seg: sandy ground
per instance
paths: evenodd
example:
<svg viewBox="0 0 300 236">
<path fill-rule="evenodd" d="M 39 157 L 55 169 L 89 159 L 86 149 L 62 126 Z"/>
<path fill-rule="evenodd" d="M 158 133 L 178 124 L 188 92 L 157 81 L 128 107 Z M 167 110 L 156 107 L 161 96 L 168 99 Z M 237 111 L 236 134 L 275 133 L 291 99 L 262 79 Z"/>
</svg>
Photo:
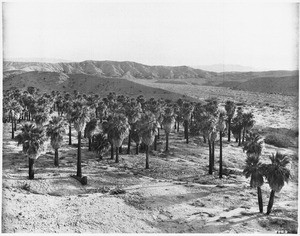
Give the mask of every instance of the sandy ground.
<svg viewBox="0 0 300 236">
<path fill-rule="evenodd" d="M 28 161 L 21 152 L 21 147 L 16 147 L 16 142 L 10 139 L 10 124 L 3 124 L 3 158 L 2 231 L 6 233 L 28 233 L 32 232 L 61 233 L 156 233 L 258 233 L 295 232 L 297 228 L 298 164 L 297 149 L 279 149 L 290 156 L 291 162 L 292 180 L 276 195 L 272 214 L 268 216 L 258 213 L 257 197 L 256 190 L 249 187 L 249 179 L 245 179 L 242 173 L 246 155 L 234 142 L 228 143 L 224 138 L 223 157 L 226 174 L 222 180 L 218 179 L 218 172 L 219 146 L 216 144 L 216 170 L 213 176 L 208 175 L 208 146 L 198 137 L 190 137 L 190 143 L 186 144 L 183 138 L 183 129 L 178 133 L 172 133 L 170 137 L 170 149 L 168 153 L 164 152 L 165 145 L 164 134 L 162 129 L 157 151 L 151 151 L 150 162 L 150 170 L 145 170 L 145 153 L 135 154 L 134 146 L 129 155 L 121 154 L 118 165 L 109 159 L 109 152 L 105 155 L 103 160 L 99 160 L 96 154 L 87 150 L 87 140 L 83 139 L 82 156 L 83 175 L 87 176 L 89 184 L 82 186 L 76 179 L 69 177 L 76 173 L 76 146 L 67 145 L 67 135 L 64 141 L 65 145 L 59 150 L 60 166 L 54 168 L 54 152 L 50 149 L 36 161 L 36 171 L 34 180 L 28 180 Z M 268 156 L 278 149 L 266 144 L 262 156 L 263 161 L 268 162 Z M 269 185 L 265 183 L 262 188 L 265 213 L 270 192 Z M 126 193 L 115 195 L 109 194 L 117 187 L 124 189 Z M 72 137 L 73 145 L 77 143 L 75 130 Z M 124 154 L 126 148 L 124 143 Z"/>
</svg>

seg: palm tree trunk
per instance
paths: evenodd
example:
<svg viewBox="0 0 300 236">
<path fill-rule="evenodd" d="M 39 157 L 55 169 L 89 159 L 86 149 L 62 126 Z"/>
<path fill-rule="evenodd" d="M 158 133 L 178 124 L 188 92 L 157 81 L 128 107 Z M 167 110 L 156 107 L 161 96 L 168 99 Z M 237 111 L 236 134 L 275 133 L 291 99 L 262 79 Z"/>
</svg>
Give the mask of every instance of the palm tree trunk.
<svg viewBox="0 0 300 236">
<path fill-rule="evenodd" d="M 78 145 L 77 160 L 77 176 L 81 178 L 82 176 L 81 160 L 81 131 L 79 131 L 78 134 Z"/>
<path fill-rule="evenodd" d="M 176 130 L 176 121 L 175 123 L 174 130 Z"/>
<path fill-rule="evenodd" d="M 17 129 L 17 120 L 15 120 L 14 123 L 14 131 L 18 130 Z"/>
<path fill-rule="evenodd" d="M 29 158 L 29 179 L 34 179 L 34 161 L 36 161 L 32 158 Z"/>
<path fill-rule="evenodd" d="M 11 119 L 12 133 L 12 139 L 14 139 L 14 123 L 13 119 Z"/>
<path fill-rule="evenodd" d="M 115 163 L 119 163 L 119 147 L 117 147 L 115 148 L 116 152 L 116 158 Z"/>
<path fill-rule="evenodd" d="M 231 140 L 231 119 L 228 119 L 228 142 L 232 141 Z"/>
<path fill-rule="evenodd" d="M 115 159 L 114 158 L 114 152 L 113 143 L 111 141 L 111 160 Z"/>
<path fill-rule="evenodd" d="M 244 126 L 243 130 L 242 143 L 243 144 L 244 144 L 245 136 L 245 134 L 246 130 Z"/>
<path fill-rule="evenodd" d="M 212 141 L 212 169 L 214 169 L 214 161 L 215 157 L 214 159 L 215 155 L 215 143 L 216 142 Z"/>
<path fill-rule="evenodd" d="M 263 204 L 262 195 L 261 188 L 259 187 L 257 187 L 258 198 L 259 208 L 260 213 L 263 213 Z"/>
<path fill-rule="evenodd" d="M 270 213 L 274 202 L 275 192 L 276 191 L 272 190 L 271 191 L 270 197 L 267 209 L 267 213 L 265 214 L 269 215 Z"/>
<path fill-rule="evenodd" d="M 58 167 L 59 165 L 58 153 L 58 149 L 55 149 L 55 155 L 54 162 L 54 166 Z"/>
<path fill-rule="evenodd" d="M 123 153 L 122 144 L 121 145 L 119 148 L 119 153 L 122 154 Z"/>
<path fill-rule="evenodd" d="M 204 134 L 203 137 L 203 142 L 206 143 L 206 138 Z"/>
<path fill-rule="evenodd" d="M 157 137 L 158 141 L 160 138 L 160 128 L 158 128 L 158 132 Z"/>
<path fill-rule="evenodd" d="M 150 146 L 146 145 L 146 169 L 149 169 L 149 147 Z"/>
<path fill-rule="evenodd" d="M 166 151 L 168 151 L 169 143 L 169 133 L 166 133 Z"/>
<path fill-rule="evenodd" d="M 211 142 L 212 141 L 208 140 L 209 148 L 209 174 L 212 174 L 212 161 L 211 156 L 212 158 Z"/>
<path fill-rule="evenodd" d="M 185 135 L 186 143 L 188 144 L 189 143 L 188 130 L 188 121 L 186 120 L 184 121 L 185 125 Z"/>
<path fill-rule="evenodd" d="M 222 133 L 220 130 L 220 153 L 219 168 L 219 177 L 221 180 L 222 176 Z"/>
<path fill-rule="evenodd" d="M 239 146 L 241 146 L 241 136 L 242 130 L 239 131 L 238 145 Z"/>
<path fill-rule="evenodd" d="M 154 149 L 156 152 L 157 148 L 157 139 L 158 139 L 157 135 L 155 135 L 154 144 Z"/>
<path fill-rule="evenodd" d="M 91 151 L 91 145 L 92 141 L 90 136 L 88 139 L 88 151 Z"/>
<path fill-rule="evenodd" d="M 72 145 L 71 132 L 71 123 L 69 123 L 69 145 Z"/>
<path fill-rule="evenodd" d="M 179 120 L 178 122 L 177 129 L 177 134 L 179 131 Z"/>
<path fill-rule="evenodd" d="M 131 129 L 129 132 L 128 141 L 127 154 L 130 154 L 131 138 Z"/>
<path fill-rule="evenodd" d="M 136 153 L 138 156 L 139 152 L 139 143 L 136 143 Z"/>
</svg>

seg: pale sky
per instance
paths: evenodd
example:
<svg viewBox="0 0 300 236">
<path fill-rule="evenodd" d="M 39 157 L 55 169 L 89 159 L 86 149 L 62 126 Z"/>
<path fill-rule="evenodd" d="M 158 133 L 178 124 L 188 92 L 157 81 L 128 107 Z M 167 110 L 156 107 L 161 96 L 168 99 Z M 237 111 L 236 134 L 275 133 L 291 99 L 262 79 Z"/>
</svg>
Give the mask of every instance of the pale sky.
<svg viewBox="0 0 300 236">
<path fill-rule="evenodd" d="M 171 66 L 188 65 L 235 64 L 252 67 L 256 69 L 298 69 L 298 4 L 277 2 L 252 3 L 248 1 L 237 2 L 216 1 L 212 2 L 194 1 L 137 1 L 96 1 L 90 2 L 55 1 L 41 3 L 35 2 L 8 2 L 3 4 L 3 43 L 4 58 L 58 58 L 72 61 L 99 60 L 133 61 L 150 65 L 167 65 Z"/>
</svg>

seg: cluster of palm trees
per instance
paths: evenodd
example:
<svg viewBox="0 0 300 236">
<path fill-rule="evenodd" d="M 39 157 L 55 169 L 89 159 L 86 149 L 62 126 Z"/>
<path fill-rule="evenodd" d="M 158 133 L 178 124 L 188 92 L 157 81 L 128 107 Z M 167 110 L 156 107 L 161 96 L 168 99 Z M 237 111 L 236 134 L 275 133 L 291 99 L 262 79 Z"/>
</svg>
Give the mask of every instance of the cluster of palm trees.
<svg viewBox="0 0 300 236">
<path fill-rule="evenodd" d="M 246 164 L 243 172 L 248 179 L 250 176 L 250 187 L 257 188 L 257 192 L 259 208 L 260 213 L 263 213 L 263 203 L 262 196 L 261 187 L 264 183 L 264 178 L 266 178 L 271 189 L 271 192 L 267 209 L 267 215 L 270 214 L 273 205 L 275 193 L 280 191 L 284 185 L 284 183 L 289 181 L 290 175 L 290 170 L 286 167 L 289 162 L 289 160 L 287 156 L 278 152 L 274 155 L 270 156 L 271 164 L 262 163 L 260 159 L 262 151 L 263 140 L 258 134 L 254 133 L 249 133 L 246 138 L 246 141 L 243 148 L 247 155 Z"/>
<path fill-rule="evenodd" d="M 72 145 L 71 133 L 73 125 L 78 135 L 77 170 L 77 176 L 82 178 L 81 165 L 81 143 L 82 135 L 89 140 L 89 150 L 95 150 L 101 157 L 104 151 L 111 147 L 111 160 L 116 155 L 115 161 L 119 163 L 119 154 L 122 150 L 123 141 L 128 137 L 127 155 L 129 154 L 132 140 L 136 143 L 136 153 L 139 154 L 139 146 L 143 147 L 146 152 L 146 168 L 149 168 L 149 147 L 153 144 L 153 149 L 157 151 L 157 141 L 160 137 L 160 129 L 164 129 L 166 140 L 166 151 L 169 151 L 169 135 L 173 128 L 179 132 L 179 126 L 183 123 L 185 143 L 189 143 L 189 134 L 191 130 L 202 135 L 205 143 L 208 139 L 209 149 L 209 174 L 213 174 L 215 159 L 215 142 L 219 137 L 220 145 L 220 158 L 219 177 L 222 178 L 222 141 L 227 125 L 230 140 L 230 127 L 237 127 L 236 123 L 242 125 L 238 132 L 245 134 L 254 125 L 253 114 L 243 113 L 239 108 L 236 117 L 234 117 L 236 106 L 232 101 L 227 101 L 225 109 L 219 109 L 219 103 L 215 97 L 199 103 L 184 101 L 180 99 L 175 101 L 151 98 L 147 100 L 141 95 L 136 98 L 132 98 L 122 95 L 117 95 L 112 92 L 102 99 L 99 95 L 86 95 L 74 90 L 72 94 L 65 92 L 52 91 L 50 95 L 46 93 L 41 94 L 33 87 L 29 87 L 27 91 L 9 90 L 4 95 L 4 120 L 12 122 L 12 130 L 16 131 L 16 122 L 22 120 L 35 122 L 34 128 L 45 129 L 45 135 L 51 139 L 51 145 L 55 151 L 55 166 L 58 166 L 58 149 L 61 147 L 66 124 L 69 128 L 69 145 Z M 58 116 L 53 116 L 53 111 L 57 111 Z"/>
<path fill-rule="evenodd" d="M 146 152 L 146 163 L 145 168 L 149 169 L 149 152 L 151 147 L 157 151 L 157 141 L 160 137 L 160 130 L 164 128 L 165 138 L 165 151 L 169 152 L 169 136 L 171 132 L 179 132 L 179 126 L 183 125 L 185 142 L 189 144 L 189 134 L 202 135 L 204 143 L 208 143 L 209 151 L 209 164 L 208 173 L 213 174 L 215 167 L 215 142 L 219 141 L 220 154 L 219 165 L 219 178 L 222 178 L 223 170 L 222 166 L 223 160 L 223 154 L 222 147 L 224 138 L 227 132 L 229 143 L 231 139 L 231 133 L 235 137 L 239 147 L 242 143 L 247 155 L 245 173 L 247 178 L 251 176 L 251 186 L 257 187 L 260 209 L 262 211 L 261 188 L 264 176 L 269 180 L 269 184 L 273 183 L 271 172 L 275 165 L 262 165 L 259 160 L 262 144 L 259 137 L 250 132 L 254 124 L 254 115 L 250 112 L 245 112 L 232 101 L 226 101 L 225 106 L 221 106 L 216 98 L 211 98 L 204 101 L 196 102 L 185 101 L 181 99 L 175 101 L 151 98 L 147 99 L 141 95 L 136 98 L 132 98 L 122 95 L 116 95 L 113 91 L 103 98 L 96 94 L 89 95 L 81 94 L 75 90 L 71 93 L 54 91 L 49 94 L 45 93 L 41 94 L 33 86 L 24 91 L 20 91 L 17 89 L 6 91 L 3 98 L 3 116 L 4 122 L 11 122 L 13 140 L 17 122 L 24 121 L 20 133 L 16 137 L 18 144 L 23 145 L 23 151 L 29 158 L 29 178 L 34 178 L 34 161 L 41 153 L 47 140 L 50 139 L 50 143 L 55 152 L 54 157 L 54 165 L 59 166 L 58 156 L 59 150 L 63 143 L 63 136 L 68 128 L 68 144 L 72 145 L 71 133 L 73 126 L 77 133 L 78 142 L 77 147 L 77 170 L 76 177 L 85 185 L 87 178 L 82 176 L 81 161 L 81 138 L 88 138 L 88 150 L 98 152 L 100 160 L 110 146 L 111 156 L 117 164 L 119 160 L 119 154 L 124 152 L 122 148 L 124 140 L 128 139 L 127 154 L 131 152 L 132 140 L 135 144 L 136 154 L 139 154 L 140 147 Z M 273 162 L 282 165 L 286 164 L 286 159 L 281 160 L 276 153 Z M 271 194 L 269 212 L 273 204 L 274 194 L 279 188 L 273 188 Z M 285 180 L 289 179 L 287 173 Z M 58 116 L 53 115 L 57 112 Z"/>
</svg>

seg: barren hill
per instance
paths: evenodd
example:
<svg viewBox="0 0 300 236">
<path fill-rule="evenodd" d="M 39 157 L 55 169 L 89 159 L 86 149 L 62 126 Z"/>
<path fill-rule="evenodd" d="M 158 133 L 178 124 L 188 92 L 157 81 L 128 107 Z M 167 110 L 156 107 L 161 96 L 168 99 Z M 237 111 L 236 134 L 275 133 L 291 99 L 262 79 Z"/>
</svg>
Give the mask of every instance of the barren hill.
<svg viewBox="0 0 300 236">
<path fill-rule="evenodd" d="M 297 95 L 299 91 L 298 90 L 299 80 L 298 76 L 286 76 L 284 77 L 267 77 L 257 78 L 243 82 L 231 81 L 225 82 L 221 84 L 217 85 L 223 87 L 229 87 L 233 89 L 248 91 L 267 93 L 274 93 L 286 95 Z"/>
<path fill-rule="evenodd" d="M 96 93 L 104 96 L 108 94 L 109 92 L 114 91 L 119 94 L 122 94 L 132 96 L 144 95 L 144 97 L 148 98 L 152 97 L 176 100 L 181 97 L 181 98 L 192 99 L 187 96 L 157 88 L 153 88 L 132 82 L 125 79 L 113 78 L 105 78 L 96 76 L 81 74 L 67 74 L 55 72 L 44 72 L 32 71 L 34 72 L 17 73 L 20 71 L 15 71 L 12 73 L 3 80 L 3 89 L 6 90 L 14 87 L 20 89 L 25 89 L 30 86 L 36 87 L 42 92 L 50 92 L 53 90 L 72 92 L 76 90 L 82 93 Z"/>
<path fill-rule="evenodd" d="M 130 77 L 146 79 L 173 79 L 196 78 L 204 78 L 208 79 L 217 76 L 217 73 L 209 72 L 204 71 L 199 69 L 194 69 L 190 67 L 184 66 L 173 67 L 167 66 L 150 66 L 132 62 L 101 61 L 85 61 L 81 62 L 61 63 L 52 63 L 30 62 L 4 62 L 3 68 L 5 72 L 14 70 L 31 71 L 38 71 L 53 72 L 71 74 L 81 74 L 94 75 L 104 77 Z"/>
</svg>

